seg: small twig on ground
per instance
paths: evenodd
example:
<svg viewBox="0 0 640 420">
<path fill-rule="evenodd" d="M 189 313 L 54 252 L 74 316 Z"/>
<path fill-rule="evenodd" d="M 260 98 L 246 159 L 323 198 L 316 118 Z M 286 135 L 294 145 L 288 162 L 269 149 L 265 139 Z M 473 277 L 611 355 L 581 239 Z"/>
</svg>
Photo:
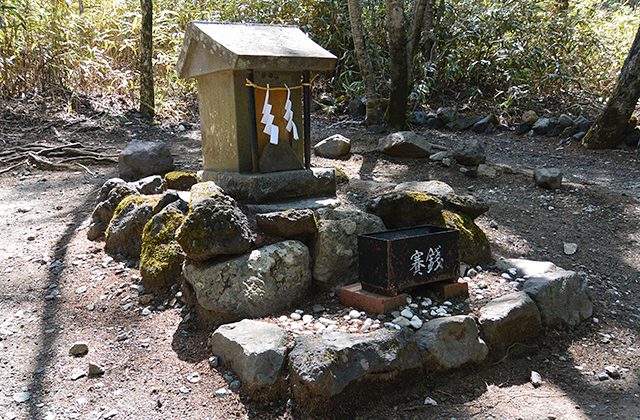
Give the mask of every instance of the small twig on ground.
<svg viewBox="0 0 640 420">
<path fill-rule="evenodd" d="M 526 345 L 522 343 L 516 342 L 507 348 L 505 355 L 499 360 L 491 364 L 492 367 L 501 363 L 508 358 L 509 354 L 509 353 L 515 346 L 519 345 L 524 347 L 533 349 L 534 348 L 538 348 L 538 346 L 536 345 Z"/>
<path fill-rule="evenodd" d="M 94 175 L 94 173 L 85 166 L 78 162 L 74 162 L 74 164 L 82 168 L 88 173 L 91 175 Z"/>
</svg>

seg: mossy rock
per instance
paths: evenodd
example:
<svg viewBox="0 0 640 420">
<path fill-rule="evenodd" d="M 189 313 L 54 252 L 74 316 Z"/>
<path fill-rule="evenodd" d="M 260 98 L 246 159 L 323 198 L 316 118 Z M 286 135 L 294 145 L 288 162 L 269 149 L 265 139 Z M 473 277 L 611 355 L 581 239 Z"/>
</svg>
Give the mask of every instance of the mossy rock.
<svg viewBox="0 0 640 420">
<path fill-rule="evenodd" d="M 185 219 L 185 215 L 176 208 L 169 206 L 156 215 L 146 224 L 142 234 L 142 245 L 140 263 L 140 270 L 144 287 L 150 290 L 169 287 L 180 277 L 185 255 L 180 245 L 175 239 L 175 233 Z"/>
<path fill-rule="evenodd" d="M 367 207 L 368 211 L 380 217 L 387 228 L 398 228 L 414 226 L 424 224 L 437 224 L 442 221 L 440 213 L 443 207 L 443 201 L 434 195 L 413 191 L 400 191 L 380 195 L 374 198 L 370 201 Z"/>
<path fill-rule="evenodd" d="M 176 233 L 176 238 L 189 258 L 198 261 L 204 261 L 219 255 L 241 254 L 249 250 L 252 242 L 252 235 L 247 218 L 237 205 L 234 199 L 221 193 L 199 201 L 194 206 L 193 201 L 193 193 L 189 212 L 184 222 Z"/>
<path fill-rule="evenodd" d="M 115 210 L 105 234 L 105 251 L 112 254 L 119 254 L 123 256 L 137 258 L 140 254 L 142 243 L 142 233 L 144 228 L 147 223 L 154 215 L 154 209 L 160 198 L 156 196 L 152 197 L 147 196 L 129 195 L 122 200 Z"/>
<path fill-rule="evenodd" d="M 194 184 L 190 190 L 190 199 L 189 206 L 191 209 L 204 200 L 214 197 L 224 195 L 224 191 L 213 181 L 207 181 Z"/>
<path fill-rule="evenodd" d="M 166 173 L 164 177 L 168 189 L 173 189 L 181 191 L 189 191 L 192 186 L 198 183 L 198 177 L 195 172 L 175 171 Z"/>
<path fill-rule="evenodd" d="M 339 167 L 334 167 L 335 177 L 338 184 L 348 183 L 350 179 L 348 175 Z"/>
<path fill-rule="evenodd" d="M 491 254 L 490 245 L 487 237 L 480 227 L 476 225 L 470 216 L 460 213 L 447 210 L 443 210 L 442 214 L 444 226 L 459 230 L 459 248 L 461 261 L 472 266 L 489 263 L 491 260 Z"/>
</svg>

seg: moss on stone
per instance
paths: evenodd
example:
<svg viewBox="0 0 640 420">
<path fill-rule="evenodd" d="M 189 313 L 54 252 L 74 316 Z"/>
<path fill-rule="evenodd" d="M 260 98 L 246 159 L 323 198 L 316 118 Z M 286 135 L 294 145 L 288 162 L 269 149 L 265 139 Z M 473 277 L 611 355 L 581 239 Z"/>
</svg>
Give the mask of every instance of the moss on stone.
<svg viewBox="0 0 640 420">
<path fill-rule="evenodd" d="M 336 181 L 338 183 L 348 183 L 350 179 L 348 175 L 341 168 L 336 166 L 334 169 Z"/>
<path fill-rule="evenodd" d="M 460 256 L 462 261 L 470 265 L 484 264 L 491 261 L 491 253 L 489 241 L 482 229 L 476 225 L 472 219 L 467 215 L 443 209 L 442 213 L 444 226 L 459 230 L 459 242 Z"/>
<path fill-rule="evenodd" d="M 108 238 L 111 226 L 114 220 L 119 219 L 123 213 L 131 211 L 135 207 L 139 206 L 145 203 L 151 203 L 154 207 L 160 199 L 156 197 L 142 196 L 133 194 L 127 196 L 123 199 L 120 202 L 114 211 L 113 215 L 106 230 L 105 236 Z"/>
<path fill-rule="evenodd" d="M 409 196 L 417 203 L 428 203 L 430 202 L 434 204 L 434 207 L 442 207 L 443 204 L 441 199 L 433 195 L 415 191 L 405 191 L 404 193 Z"/>
<path fill-rule="evenodd" d="M 171 189 L 182 190 L 188 190 L 194 185 L 198 183 L 198 177 L 195 172 L 179 171 L 172 171 L 165 174 L 164 178 L 167 185 L 167 188 Z"/>
<path fill-rule="evenodd" d="M 181 247 L 175 239 L 175 233 L 184 221 L 185 217 L 181 212 L 175 209 L 167 209 L 152 218 L 145 226 L 142 236 L 142 246 L 140 262 L 140 270 L 145 287 L 150 289 L 170 286 L 180 274 L 182 263 L 184 259 L 184 253 Z"/>
</svg>

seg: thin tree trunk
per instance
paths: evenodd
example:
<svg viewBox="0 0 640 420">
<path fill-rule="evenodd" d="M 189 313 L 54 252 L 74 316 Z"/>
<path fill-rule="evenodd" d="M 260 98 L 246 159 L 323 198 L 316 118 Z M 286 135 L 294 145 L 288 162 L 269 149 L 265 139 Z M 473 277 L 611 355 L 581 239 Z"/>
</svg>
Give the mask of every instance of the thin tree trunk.
<svg viewBox="0 0 640 420">
<path fill-rule="evenodd" d="M 379 97 L 376 91 L 375 79 L 372 62 L 367 53 L 362 18 L 362 10 L 359 0 L 348 0 L 348 5 L 352 36 L 357 60 L 364 85 L 365 95 L 367 102 L 367 112 L 365 122 L 367 124 L 377 124 L 381 122 L 380 102 Z"/>
<path fill-rule="evenodd" d="M 616 86 L 605 107 L 583 139 L 583 144 L 586 148 L 595 149 L 614 148 L 622 142 L 624 132 L 629 120 L 637 105 L 640 94 L 640 27 L 639 27 L 629 53 L 624 63 Z"/>
<path fill-rule="evenodd" d="M 155 113 L 154 92 L 153 61 L 152 63 L 153 53 L 152 23 L 153 11 L 152 0 L 140 0 L 142 16 L 141 29 L 140 67 L 140 111 L 142 115 L 148 118 L 153 118 Z"/>
<path fill-rule="evenodd" d="M 387 122 L 390 127 L 397 129 L 404 129 L 406 126 L 406 114 L 409 91 L 408 86 L 407 55 L 407 43 L 405 27 L 404 8 L 404 0 L 386 0 L 386 24 L 388 33 L 390 61 L 389 70 L 391 82 L 389 103 L 386 116 Z"/>
<path fill-rule="evenodd" d="M 416 46 L 420 43 L 423 27 L 425 20 L 425 15 L 427 4 L 431 5 L 434 0 L 415 0 L 413 12 L 413 18 L 407 42 L 407 63 L 408 79 L 411 84 L 413 82 L 414 72 L 414 61 L 416 53 Z"/>
</svg>

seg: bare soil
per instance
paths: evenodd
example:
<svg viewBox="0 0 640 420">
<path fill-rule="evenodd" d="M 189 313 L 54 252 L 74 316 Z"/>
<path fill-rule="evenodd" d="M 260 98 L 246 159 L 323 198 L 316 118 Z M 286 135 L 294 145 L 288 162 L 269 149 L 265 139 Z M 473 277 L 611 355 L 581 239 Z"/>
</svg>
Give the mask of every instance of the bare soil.
<svg viewBox="0 0 640 420">
<path fill-rule="evenodd" d="M 325 416 L 329 418 L 625 418 L 640 418 L 640 256 L 640 167 L 636 150 L 585 151 L 578 145 L 558 146 L 558 139 L 532 138 L 503 132 L 491 136 L 428 130 L 423 133 L 434 142 L 448 147 L 468 136 L 477 136 L 486 146 L 489 161 L 521 169 L 544 165 L 562 168 L 566 179 L 561 191 L 542 191 L 527 175 L 502 173 L 497 178 L 468 178 L 457 169 L 419 159 L 390 158 L 374 151 L 379 135 L 364 128 L 317 115 L 313 128 L 314 142 L 337 132 L 352 139 L 352 154 L 340 160 L 313 158 L 314 166 L 338 166 L 352 178 L 398 183 L 413 180 L 437 179 L 488 200 L 492 209 L 477 220 L 490 238 L 494 257 L 520 257 L 551 261 L 564 268 L 587 272 L 595 307 L 593 318 L 571 331 L 547 331 L 536 349 L 526 357 L 510 357 L 495 364 L 440 374 L 410 376 L 388 384 L 353 386 Z M 184 319 L 184 309 L 172 307 L 142 317 L 134 286 L 140 282 L 135 262 L 114 260 L 103 252 L 101 243 L 86 240 L 86 233 L 97 190 L 106 179 L 117 175 L 117 166 L 88 164 L 64 171 L 47 171 L 26 165 L 0 175 L 0 385 L 0 417 L 25 419 L 80 418 L 165 419 L 170 418 L 304 418 L 288 394 L 268 403 L 252 402 L 242 391 L 217 399 L 214 390 L 229 386 L 223 377 L 225 371 L 209 368 L 207 342 L 209 332 Z M 114 156 L 133 138 L 169 140 L 179 169 L 201 169 L 198 125 L 149 125 L 105 99 L 96 99 L 77 105 L 71 114 L 63 107 L 18 102 L 3 103 L 0 108 L 0 152 L 24 144 L 78 142 Z M 483 280 L 494 292 L 502 289 L 497 272 L 470 279 L 470 310 L 480 301 L 478 283 Z M 338 196 L 348 205 L 362 208 L 368 193 L 351 191 L 341 184 Z M 74 368 L 86 369 L 90 360 L 106 366 L 103 376 L 70 379 Z M 333 297 L 323 293 L 301 304 L 306 309 L 319 302 L 341 315 Z M 87 341 L 90 353 L 78 359 L 67 354 L 75 341 Z M 622 371 L 622 378 L 599 381 L 596 375 L 610 365 Z M 531 370 L 539 371 L 545 383 L 538 389 L 529 383 Z M 563 242 L 578 243 L 576 255 L 563 254 Z M 31 393 L 27 402 L 15 402 L 22 391 Z M 437 407 L 422 404 L 426 396 L 438 401 Z M 194 384 L 186 378 L 198 371 L 200 380 Z M 0 170 L 8 166 L 0 160 Z"/>
</svg>

